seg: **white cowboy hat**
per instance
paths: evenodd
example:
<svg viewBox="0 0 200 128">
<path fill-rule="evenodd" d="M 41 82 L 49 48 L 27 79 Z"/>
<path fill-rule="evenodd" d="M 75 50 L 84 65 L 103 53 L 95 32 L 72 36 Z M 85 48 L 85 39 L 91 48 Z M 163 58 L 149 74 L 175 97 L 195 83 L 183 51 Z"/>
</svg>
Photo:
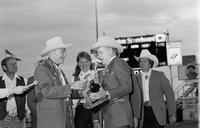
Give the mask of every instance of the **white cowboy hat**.
<svg viewBox="0 0 200 128">
<path fill-rule="evenodd" d="M 150 53 L 147 49 L 143 49 L 140 54 L 140 57 L 136 57 L 135 55 L 135 58 L 138 62 L 140 58 L 146 58 L 152 60 L 154 62 L 153 67 L 156 67 L 157 66 L 159 62 L 156 56 Z"/>
<path fill-rule="evenodd" d="M 52 38 L 47 41 L 46 43 L 46 47 L 45 48 L 40 55 L 42 57 L 48 56 L 47 55 L 48 53 L 56 49 L 62 48 L 66 48 L 71 47 L 71 43 L 66 44 L 64 43 L 62 38 L 59 36 Z"/>
<path fill-rule="evenodd" d="M 117 41 L 116 42 L 114 38 L 106 36 L 103 36 L 99 37 L 97 41 L 92 47 L 92 49 L 96 49 L 100 47 L 108 47 L 117 48 L 118 52 L 118 53 L 122 53 L 123 52 L 123 48 Z"/>
<path fill-rule="evenodd" d="M 17 60 L 17 61 L 21 61 L 21 59 L 16 57 L 15 56 L 15 55 L 6 49 L 5 50 L 5 58 L 3 59 L 8 58 L 13 58 Z"/>
</svg>

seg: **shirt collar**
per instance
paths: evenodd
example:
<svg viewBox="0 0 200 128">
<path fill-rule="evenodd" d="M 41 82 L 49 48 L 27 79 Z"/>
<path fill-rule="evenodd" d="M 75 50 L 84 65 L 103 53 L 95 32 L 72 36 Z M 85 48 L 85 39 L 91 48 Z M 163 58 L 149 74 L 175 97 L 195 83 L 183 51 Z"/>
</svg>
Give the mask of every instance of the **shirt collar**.
<svg viewBox="0 0 200 128">
<path fill-rule="evenodd" d="M 113 56 L 110 60 L 108 64 L 112 63 L 110 62 L 117 56 Z"/>
<path fill-rule="evenodd" d="M 143 75 L 147 75 L 150 76 L 152 71 L 152 69 L 150 69 L 149 72 L 145 72 L 141 71 L 142 76 Z"/>
<path fill-rule="evenodd" d="M 4 73 L 2 79 L 2 80 L 9 79 L 11 79 L 6 75 L 8 74 Z M 19 80 L 20 78 L 16 72 L 14 78 L 14 79 L 18 78 Z"/>
<path fill-rule="evenodd" d="M 81 75 L 90 73 L 92 71 L 90 70 L 89 70 L 86 72 L 81 71 L 80 73 Z"/>
<path fill-rule="evenodd" d="M 113 56 L 109 61 L 109 62 L 104 69 L 106 69 L 108 66 L 116 56 Z"/>
</svg>

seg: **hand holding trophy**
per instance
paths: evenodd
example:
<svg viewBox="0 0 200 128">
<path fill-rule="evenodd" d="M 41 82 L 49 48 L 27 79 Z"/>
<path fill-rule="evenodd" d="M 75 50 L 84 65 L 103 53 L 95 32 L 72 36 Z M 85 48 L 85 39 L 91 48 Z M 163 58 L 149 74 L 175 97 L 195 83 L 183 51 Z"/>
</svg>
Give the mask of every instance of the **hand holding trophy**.
<svg viewBox="0 0 200 128">
<path fill-rule="evenodd" d="M 87 109 L 92 109 L 93 112 L 97 112 L 101 106 L 105 104 L 106 102 L 106 105 L 109 101 L 108 96 L 108 92 L 104 90 L 98 81 L 98 77 L 96 72 L 95 74 L 91 74 L 94 76 L 92 77 L 88 77 L 90 76 L 87 77 L 91 79 L 89 79 L 87 79 L 87 84 L 86 88 L 81 91 L 82 95 L 86 101 L 84 104 L 84 107 Z M 94 78 L 92 79 L 90 78 Z"/>
<path fill-rule="evenodd" d="M 86 82 L 87 81 L 76 81 L 72 83 L 71 84 L 71 88 L 75 90 L 82 90 L 86 88 L 85 86 Z"/>
</svg>

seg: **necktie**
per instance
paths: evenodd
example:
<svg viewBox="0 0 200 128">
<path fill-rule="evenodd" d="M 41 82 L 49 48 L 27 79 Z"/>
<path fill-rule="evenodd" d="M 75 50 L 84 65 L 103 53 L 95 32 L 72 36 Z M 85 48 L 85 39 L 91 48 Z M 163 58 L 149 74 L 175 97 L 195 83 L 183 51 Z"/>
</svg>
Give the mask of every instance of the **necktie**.
<svg viewBox="0 0 200 128">
<path fill-rule="evenodd" d="M 148 75 L 146 73 L 145 77 L 146 81 L 148 79 Z"/>
</svg>

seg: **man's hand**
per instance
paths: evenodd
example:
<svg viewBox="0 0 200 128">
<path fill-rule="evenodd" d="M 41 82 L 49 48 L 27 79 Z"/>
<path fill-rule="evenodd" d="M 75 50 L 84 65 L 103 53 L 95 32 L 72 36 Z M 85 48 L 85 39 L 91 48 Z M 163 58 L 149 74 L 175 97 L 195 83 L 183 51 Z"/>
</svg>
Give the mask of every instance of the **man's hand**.
<svg viewBox="0 0 200 128">
<path fill-rule="evenodd" d="M 96 128 L 101 128 L 99 122 L 95 120 L 94 122 L 93 120 L 93 127 Z"/>
<path fill-rule="evenodd" d="M 108 91 L 103 91 L 105 90 L 99 89 L 101 90 L 95 93 L 91 93 L 90 96 L 91 100 L 95 100 L 108 96 Z"/>
<path fill-rule="evenodd" d="M 86 88 L 86 82 L 84 81 L 76 81 L 72 83 L 71 84 L 72 89 L 77 90 L 81 90 L 85 88 Z"/>
<path fill-rule="evenodd" d="M 26 86 L 19 86 L 15 87 L 12 91 L 13 91 L 13 94 L 21 94 L 25 91 L 27 90 Z"/>
<path fill-rule="evenodd" d="M 174 114 L 173 116 L 169 116 L 169 123 L 172 124 L 176 122 L 176 118 Z"/>
<path fill-rule="evenodd" d="M 138 118 L 134 117 L 134 128 L 137 128 L 138 126 Z"/>
</svg>

